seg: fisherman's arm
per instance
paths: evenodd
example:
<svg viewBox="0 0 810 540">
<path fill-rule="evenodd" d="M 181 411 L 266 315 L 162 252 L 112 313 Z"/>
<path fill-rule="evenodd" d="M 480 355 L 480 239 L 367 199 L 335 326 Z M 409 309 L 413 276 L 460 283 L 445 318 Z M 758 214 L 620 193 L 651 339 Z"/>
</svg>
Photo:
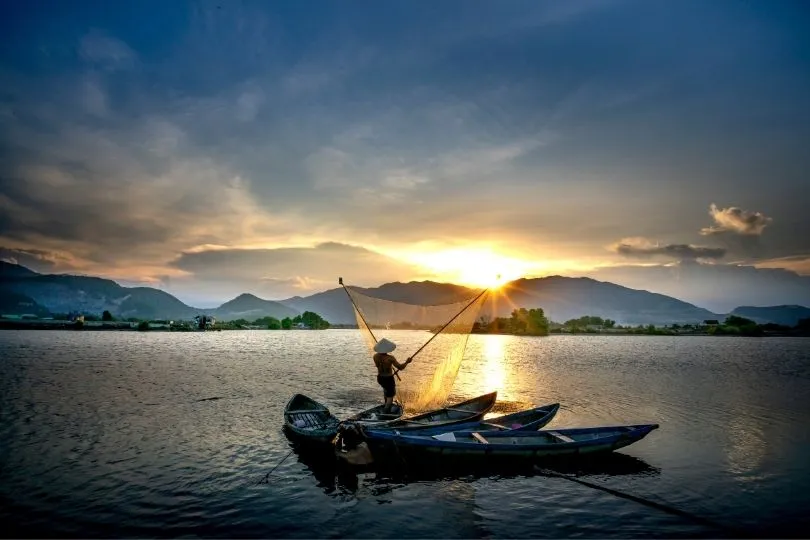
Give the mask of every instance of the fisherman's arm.
<svg viewBox="0 0 810 540">
<path fill-rule="evenodd" d="M 399 363 L 396 359 L 392 357 L 392 364 L 398 368 L 396 369 L 403 370 L 412 360 L 412 358 L 408 358 L 404 363 Z"/>
</svg>

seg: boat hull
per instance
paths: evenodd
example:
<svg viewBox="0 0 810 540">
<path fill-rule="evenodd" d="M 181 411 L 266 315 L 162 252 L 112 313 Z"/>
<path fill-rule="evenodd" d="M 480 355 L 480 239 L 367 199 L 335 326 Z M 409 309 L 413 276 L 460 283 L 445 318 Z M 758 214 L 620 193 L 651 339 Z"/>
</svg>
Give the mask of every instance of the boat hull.
<svg viewBox="0 0 810 540">
<path fill-rule="evenodd" d="M 440 409 L 420 414 L 415 416 L 377 424 L 373 426 L 373 430 L 384 430 L 411 431 L 442 426 L 448 426 L 480 420 L 495 404 L 497 397 L 497 392 L 492 392 Z"/>
<path fill-rule="evenodd" d="M 338 429 L 342 422 L 330 412 L 326 406 L 302 394 L 296 394 L 288 402 L 284 410 L 285 430 L 294 437 L 304 441 L 323 443 L 332 443 L 337 435 Z M 400 431 L 428 427 L 449 426 L 464 422 L 477 420 L 483 417 L 494 405 L 498 393 L 493 392 L 454 405 L 450 407 L 429 412 L 407 419 L 397 419 L 388 421 L 355 420 L 348 422 L 370 429 L 382 429 L 395 428 Z M 382 406 L 377 406 L 357 414 L 353 418 L 363 417 L 368 418 L 372 412 L 379 410 Z"/>
<path fill-rule="evenodd" d="M 391 456 L 393 451 L 396 457 L 414 460 L 434 461 L 438 459 L 474 460 L 487 462 L 517 460 L 537 460 L 545 458 L 596 454 L 611 452 L 639 441 L 658 427 L 657 423 L 633 426 L 613 426 L 601 428 L 579 428 L 532 432 L 487 432 L 483 434 L 484 442 L 480 442 L 471 436 L 472 432 L 451 432 L 459 438 L 454 441 L 437 439 L 433 436 L 420 436 L 408 434 L 385 434 L 377 433 L 367 441 L 375 458 Z M 570 442 L 561 440 L 553 433 L 569 438 Z"/>
<path fill-rule="evenodd" d="M 294 438 L 302 442 L 330 444 L 335 437 L 340 420 L 332 414 L 327 407 L 308 397 L 301 394 L 295 394 L 288 402 L 284 411 L 284 427 L 286 432 Z"/>
<path fill-rule="evenodd" d="M 489 419 L 450 424 L 444 424 L 428 427 L 409 427 L 405 430 L 395 429 L 395 431 L 408 433 L 414 435 L 435 435 L 450 431 L 456 432 L 467 431 L 487 432 L 496 431 L 528 431 L 537 430 L 548 424 L 555 416 L 559 409 L 559 404 L 555 403 Z M 373 439 L 377 430 L 373 427 L 366 427 L 366 436 Z"/>
<path fill-rule="evenodd" d="M 365 426 L 372 426 L 383 425 L 397 420 L 401 418 L 404 412 L 403 408 L 400 403 L 395 402 L 391 412 L 386 413 L 384 409 L 385 405 L 379 405 L 360 412 L 346 419 L 347 422 L 355 422 L 360 423 Z"/>
</svg>

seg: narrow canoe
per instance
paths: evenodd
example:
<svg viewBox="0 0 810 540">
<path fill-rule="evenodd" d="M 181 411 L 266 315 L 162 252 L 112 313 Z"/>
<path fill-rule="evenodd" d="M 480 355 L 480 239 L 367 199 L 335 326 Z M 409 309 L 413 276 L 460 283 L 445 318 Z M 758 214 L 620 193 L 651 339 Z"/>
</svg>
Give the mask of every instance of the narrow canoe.
<svg viewBox="0 0 810 540">
<path fill-rule="evenodd" d="M 548 424 L 556 415 L 560 407 L 560 403 L 554 403 L 492 418 L 456 424 L 410 429 L 406 432 L 411 435 L 435 435 L 450 431 L 454 432 L 463 431 L 489 432 L 494 431 L 528 431 L 537 430 Z M 367 437 L 373 437 L 374 426 L 368 426 L 366 430 Z M 397 431 L 402 431 L 396 428 Z"/>
<path fill-rule="evenodd" d="M 330 442 L 336 435 L 340 420 L 332 414 L 326 406 L 302 394 L 295 394 L 286 405 L 284 413 L 285 427 L 293 434 L 311 441 Z M 401 405 L 395 402 L 394 407 L 390 413 L 384 413 L 384 405 L 376 406 L 358 413 L 349 418 L 348 421 L 356 422 L 366 426 L 373 426 L 398 419 L 402 416 L 403 410 Z"/>
<path fill-rule="evenodd" d="M 465 457 L 487 460 L 504 459 L 528 459 L 558 456 L 588 454 L 613 451 L 639 441 L 652 431 L 658 428 L 658 424 L 574 428 L 534 431 L 493 431 L 482 433 L 471 431 L 450 431 L 441 434 L 427 435 L 380 430 L 369 433 L 368 443 L 371 450 L 387 448 L 392 442 L 399 451 L 427 458 L 446 457 L 460 458 Z"/>
<path fill-rule="evenodd" d="M 444 408 L 397 420 L 380 423 L 371 428 L 375 430 L 391 430 L 406 431 L 417 430 L 430 427 L 445 426 L 480 420 L 495 404 L 497 397 L 497 392 L 492 392 Z"/>
<path fill-rule="evenodd" d="M 385 405 L 379 405 L 360 412 L 346 419 L 347 422 L 357 422 L 370 427 L 375 425 L 382 424 L 396 420 L 402 416 L 404 411 L 400 403 L 394 402 L 391 411 L 387 413 L 384 410 Z"/>
<path fill-rule="evenodd" d="M 326 406 L 302 394 L 295 394 L 288 402 L 284 411 L 285 428 L 295 435 L 305 440 L 316 442 L 330 443 L 336 434 L 340 421 L 329 410 Z"/>
</svg>

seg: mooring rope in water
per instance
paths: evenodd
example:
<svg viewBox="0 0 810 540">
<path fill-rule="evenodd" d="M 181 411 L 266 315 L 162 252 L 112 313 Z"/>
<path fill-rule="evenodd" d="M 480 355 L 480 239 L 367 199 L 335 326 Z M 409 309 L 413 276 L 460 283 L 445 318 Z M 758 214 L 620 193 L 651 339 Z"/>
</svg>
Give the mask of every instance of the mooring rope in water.
<svg viewBox="0 0 810 540">
<path fill-rule="evenodd" d="M 623 498 L 660 510 L 675 515 L 689 519 L 702 525 L 722 530 L 737 537 L 748 538 L 754 538 L 750 533 L 725 525 L 718 523 L 706 518 L 660 503 L 610 488 L 586 481 L 572 476 L 559 473 L 546 469 L 535 466 L 535 470 L 546 476 L 564 479 Z"/>
<path fill-rule="evenodd" d="M 271 474 L 291 455 L 293 454 L 294 450 L 292 450 L 286 454 L 277 465 L 272 468 L 265 476 L 262 480 L 260 480 L 257 484 L 269 483 L 269 479 Z"/>
</svg>

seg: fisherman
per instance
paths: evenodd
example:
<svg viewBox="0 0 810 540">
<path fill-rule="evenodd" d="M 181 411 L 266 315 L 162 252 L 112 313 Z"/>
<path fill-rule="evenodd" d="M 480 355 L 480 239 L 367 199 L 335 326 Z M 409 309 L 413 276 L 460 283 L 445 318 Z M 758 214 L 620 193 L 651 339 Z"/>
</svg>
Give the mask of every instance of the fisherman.
<svg viewBox="0 0 810 540">
<path fill-rule="evenodd" d="M 393 400 L 396 394 L 396 387 L 393 369 L 394 366 L 399 370 L 403 370 L 413 359 L 409 358 L 403 363 L 399 363 L 393 355 L 389 354 L 396 348 L 395 344 L 387 339 L 383 338 L 378 341 L 374 347 L 375 352 L 373 359 L 378 371 L 377 381 L 384 390 L 384 399 L 385 401 L 384 412 L 389 413 L 393 404 Z"/>
</svg>

